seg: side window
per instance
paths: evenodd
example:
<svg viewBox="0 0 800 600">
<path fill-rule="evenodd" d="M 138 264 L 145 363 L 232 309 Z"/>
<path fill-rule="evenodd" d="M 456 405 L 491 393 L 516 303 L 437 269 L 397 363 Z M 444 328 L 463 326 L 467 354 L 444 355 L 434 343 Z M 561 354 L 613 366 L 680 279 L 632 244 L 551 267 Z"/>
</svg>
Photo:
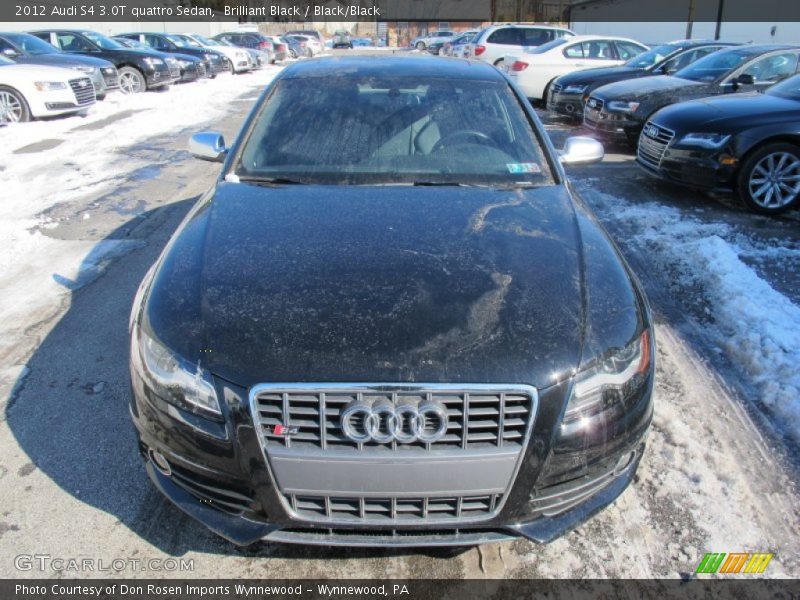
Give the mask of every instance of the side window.
<svg viewBox="0 0 800 600">
<path fill-rule="evenodd" d="M 594 40 L 582 43 L 584 58 L 598 60 L 613 60 L 615 56 L 610 42 L 603 40 Z"/>
<path fill-rule="evenodd" d="M 771 84 L 782 80 L 794 74 L 797 69 L 798 63 L 798 55 L 794 53 L 784 53 L 761 58 L 748 65 L 742 72 L 742 74 L 751 74 L 756 84 Z"/>
<path fill-rule="evenodd" d="M 39 33 L 35 33 L 31 34 L 33 35 L 44 41 L 48 43 L 51 43 L 51 39 L 50 34 L 49 32 L 37 32 Z"/>
<path fill-rule="evenodd" d="M 579 43 L 568 46 L 568 47 L 563 50 L 563 54 L 566 58 L 577 59 L 581 59 L 584 57 L 583 50 L 583 45 Z"/>
<path fill-rule="evenodd" d="M 165 40 L 159 36 L 149 35 L 149 34 L 144 36 L 144 40 L 147 45 L 157 50 L 169 50 L 169 45 Z"/>
<path fill-rule="evenodd" d="M 518 33 L 518 30 L 514 28 L 503 28 L 492 33 L 487 40 L 487 42 L 492 43 L 510 45 L 522 45 L 521 38 Z"/>
<path fill-rule="evenodd" d="M 636 56 L 644 51 L 641 47 L 635 45 L 628 42 L 616 42 L 616 46 L 620 61 L 621 60 L 628 60 Z"/>
<path fill-rule="evenodd" d="M 527 46 L 539 46 L 553 40 L 554 36 L 553 30 L 530 28 L 522 29 L 522 36 L 523 38 L 522 45 Z"/>
<path fill-rule="evenodd" d="M 4 39 L 0 37 L 0 53 L 4 52 L 7 50 L 15 50 L 15 48 L 8 42 Z"/>
<path fill-rule="evenodd" d="M 93 50 L 93 46 L 80 37 L 67 33 L 59 33 L 56 35 L 60 48 L 66 52 L 87 52 Z"/>
</svg>

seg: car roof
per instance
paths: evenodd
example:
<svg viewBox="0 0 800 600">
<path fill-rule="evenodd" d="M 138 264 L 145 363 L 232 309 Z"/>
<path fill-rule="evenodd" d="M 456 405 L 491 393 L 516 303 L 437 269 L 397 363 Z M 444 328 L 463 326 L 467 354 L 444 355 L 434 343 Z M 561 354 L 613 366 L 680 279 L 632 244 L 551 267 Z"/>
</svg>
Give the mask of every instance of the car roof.
<svg viewBox="0 0 800 600">
<path fill-rule="evenodd" d="M 504 24 L 498 24 L 487 27 L 486 29 L 515 28 L 532 28 L 541 29 L 558 30 L 571 31 L 566 27 L 541 24 L 511 23 Z"/>
<path fill-rule="evenodd" d="M 577 35 L 566 38 L 560 38 L 571 44 L 575 42 L 598 40 L 625 41 L 643 45 L 642 43 L 630 38 L 617 36 L 593 35 Z"/>
<path fill-rule="evenodd" d="M 455 60 L 443 57 L 417 56 L 392 56 L 386 57 L 364 56 L 351 56 L 349 57 L 323 57 L 296 63 L 284 69 L 278 78 L 337 77 L 408 76 L 424 78 L 461 79 L 504 82 L 504 77 L 496 68 L 482 61 Z"/>
<path fill-rule="evenodd" d="M 774 51 L 787 50 L 800 50 L 800 45 L 794 44 L 756 44 L 752 45 L 746 45 L 734 46 L 719 50 L 718 53 L 736 53 L 745 54 L 749 56 L 756 56 Z"/>
</svg>

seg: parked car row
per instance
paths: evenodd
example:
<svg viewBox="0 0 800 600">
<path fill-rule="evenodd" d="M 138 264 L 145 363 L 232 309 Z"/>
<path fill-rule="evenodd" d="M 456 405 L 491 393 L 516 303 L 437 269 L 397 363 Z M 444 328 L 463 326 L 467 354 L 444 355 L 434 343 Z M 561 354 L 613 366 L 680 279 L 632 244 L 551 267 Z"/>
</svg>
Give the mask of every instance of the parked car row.
<svg viewBox="0 0 800 600">
<path fill-rule="evenodd" d="M 645 172 L 660 179 L 701 190 L 736 194 L 746 206 L 759 213 L 776 215 L 796 206 L 800 195 L 800 45 L 782 44 L 744 45 L 712 40 L 679 40 L 648 49 L 633 40 L 596 36 L 565 36 L 525 51 L 517 57 L 507 55 L 500 68 L 514 58 L 507 75 L 531 101 L 542 100 L 549 111 L 580 122 L 600 140 L 626 143 L 636 150 L 636 160 Z"/>
<path fill-rule="evenodd" d="M 244 73 L 287 58 L 311 57 L 318 44 L 307 44 L 308 38 L 300 35 L 270 36 L 249 32 L 222 33 L 211 38 L 196 34 L 153 32 L 131 32 L 109 37 L 91 30 L 46 29 L 29 32 L 0 32 L 0 123 L 27 121 L 33 119 L 85 111 L 112 91 L 130 94 L 165 88 L 177 82 L 187 82 L 214 77 L 223 72 Z"/>
</svg>

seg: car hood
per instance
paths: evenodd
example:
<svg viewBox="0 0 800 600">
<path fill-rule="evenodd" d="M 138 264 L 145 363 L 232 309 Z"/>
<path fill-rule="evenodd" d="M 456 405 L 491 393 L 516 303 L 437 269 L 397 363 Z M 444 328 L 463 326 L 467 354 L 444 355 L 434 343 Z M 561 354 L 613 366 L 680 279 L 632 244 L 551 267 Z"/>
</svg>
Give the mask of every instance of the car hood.
<svg viewBox="0 0 800 600">
<path fill-rule="evenodd" d="M 57 81 L 64 81 L 84 77 L 88 77 L 88 74 L 69 68 L 26 63 L 22 64 L 4 65 L 0 67 L 0 83 L 19 79 L 28 85 L 32 85 L 31 78 L 46 78 Z"/>
<path fill-rule="evenodd" d="M 800 117 L 800 102 L 768 94 L 751 92 L 719 97 L 713 97 L 694 100 L 667 107 L 657 113 L 656 122 L 670 128 L 685 131 L 687 127 L 694 129 L 708 127 L 714 129 L 721 127 L 727 131 L 728 124 L 734 130 L 768 122 L 779 122 Z"/>
<path fill-rule="evenodd" d="M 583 70 L 578 71 L 564 75 L 558 78 L 557 83 L 567 85 L 599 84 L 619 81 L 625 79 L 642 76 L 647 74 L 646 70 L 622 66 L 616 67 L 602 67 Z"/>
<path fill-rule="evenodd" d="M 579 365 L 582 348 L 610 327 L 628 340 L 636 328 L 630 280 L 605 235 L 575 205 L 564 186 L 504 191 L 476 188 L 385 186 L 285 186 L 264 188 L 245 184 L 219 183 L 215 192 L 199 204 L 173 239 L 156 271 L 144 312 L 143 327 L 184 358 L 201 363 L 219 377 L 247 387 L 259 382 L 326 381 L 518 382 L 544 387 Z M 584 268 L 593 260 L 611 267 L 592 268 L 600 274 L 599 288 L 620 287 L 598 306 L 605 322 L 587 327 Z M 584 261 L 582 237 L 591 240 L 591 257 Z M 607 315 L 620 315 L 631 327 L 622 327 Z"/>
<path fill-rule="evenodd" d="M 592 95 L 604 100 L 615 99 L 629 99 L 644 98 L 653 94 L 664 95 L 686 90 L 699 89 L 707 88 L 707 84 L 702 83 L 671 76 L 651 76 L 653 77 L 640 78 L 620 81 L 606 85 L 594 91 Z"/>
</svg>

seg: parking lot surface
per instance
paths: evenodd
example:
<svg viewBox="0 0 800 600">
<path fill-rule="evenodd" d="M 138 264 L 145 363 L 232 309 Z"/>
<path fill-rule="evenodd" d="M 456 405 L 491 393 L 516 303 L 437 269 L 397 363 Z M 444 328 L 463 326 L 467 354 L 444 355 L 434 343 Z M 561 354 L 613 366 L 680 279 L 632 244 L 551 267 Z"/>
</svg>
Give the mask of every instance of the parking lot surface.
<svg viewBox="0 0 800 600">
<path fill-rule="evenodd" d="M 213 182 L 218 166 L 190 159 L 184 147 L 191 131 L 213 128 L 232 138 L 255 98 L 277 69 L 237 77 L 235 89 L 215 80 L 191 101 L 205 105 L 198 118 L 159 118 L 157 128 L 142 118 L 182 101 L 182 89 L 154 96 L 141 105 L 108 110 L 95 118 L 31 124 L 39 131 L 23 135 L 0 130 L 6 147 L 1 175 L 7 196 L 26 199 L 27 208 L 2 209 L 24 226 L 4 233 L 6 243 L 28 244 L 3 266 L 0 287 L 14 302 L 4 310 L 0 433 L 0 577 L 122 576 L 459 578 L 464 577 L 674 577 L 693 573 L 705 552 L 771 552 L 775 555 L 765 576 L 800 577 L 797 425 L 797 339 L 800 323 L 790 321 L 800 302 L 800 216 L 795 210 L 778 219 L 755 216 L 730 201 L 653 182 L 637 169 L 627 148 L 608 148 L 604 164 L 570 169 L 574 185 L 618 243 L 646 289 L 654 311 L 658 346 L 655 414 L 647 449 L 634 482 L 613 505 L 565 537 L 543 546 L 522 540 L 454 551 L 319 548 L 261 544 L 238 549 L 179 512 L 152 487 L 141 465 L 128 415 L 127 330 L 130 305 L 139 282 L 193 202 Z M 182 558 L 191 561 L 192 571 L 157 570 L 156 564 L 79 573 L 51 566 L 20 571 L 19 555 L 102 560 L 107 569 L 113 560 Z M 576 128 L 541 113 L 557 147 Z"/>
</svg>

